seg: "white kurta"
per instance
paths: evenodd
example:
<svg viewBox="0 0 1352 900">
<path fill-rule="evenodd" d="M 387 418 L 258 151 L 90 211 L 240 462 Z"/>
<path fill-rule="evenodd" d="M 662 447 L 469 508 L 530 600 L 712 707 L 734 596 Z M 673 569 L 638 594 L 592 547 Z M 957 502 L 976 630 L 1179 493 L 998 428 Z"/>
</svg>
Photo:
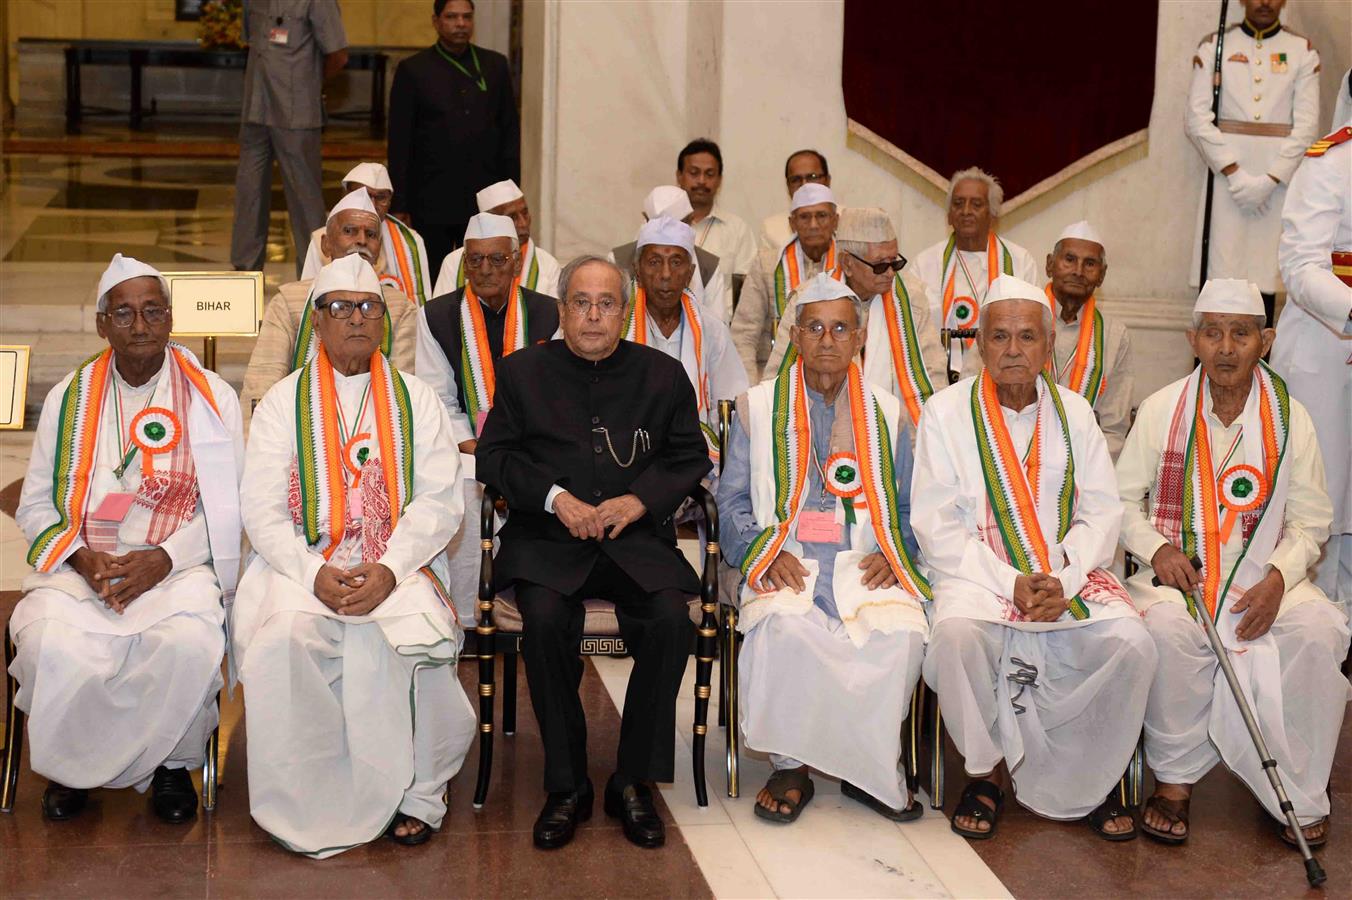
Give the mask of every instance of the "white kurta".
<svg viewBox="0 0 1352 900">
<path fill-rule="evenodd" d="M 1184 129 L 1215 175 L 1207 278 L 1241 278 L 1256 284 L 1262 292 L 1272 293 L 1280 289 L 1275 252 L 1281 228 L 1281 211 L 1287 186 L 1306 148 L 1316 138 L 1319 125 L 1318 54 L 1306 38 L 1286 29 L 1259 41 L 1237 25 L 1227 29 L 1224 40 L 1219 124 L 1211 109 L 1216 35 L 1209 35 L 1195 51 Z M 1261 212 L 1245 212 L 1235 203 L 1221 170 L 1233 164 L 1252 176 L 1274 176 L 1278 181 Z M 1189 272 L 1190 285 L 1198 286 L 1205 191 L 1204 182 L 1199 197 L 1194 252 Z M 1288 129 L 1286 134 L 1261 134 L 1244 132 Z"/>
<path fill-rule="evenodd" d="M 220 585 L 212 567 L 207 515 L 200 500 L 193 518 L 160 544 L 173 565 L 165 580 L 133 601 L 121 616 L 108 609 L 79 574 L 64 562 L 49 573 L 32 573 L 23 583 L 25 593 L 9 622 L 19 653 L 10 671 L 20 683 L 16 704 L 29 715 L 30 760 L 33 770 L 71 788 L 134 786 L 145 791 L 156 766 L 177 768 L 201 765 L 206 740 L 217 723 L 216 695 L 221 686 L 220 665 L 225 643 Z M 136 493 L 141 481 L 140 464 L 135 461 L 120 480 L 113 472 L 121 461 L 116 396 L 121 393 L 125 424 L 148 403 L 168 407 L 168 362 L 148 384 L 131 388 L 113 368 L 106 396 L 87 509 L 95 511 L 112 492 Z M 54 386 L 44 404 L 15 520 L 30 541 L 59 517 L 51 499 L 55 452 L 63 395 L 73 374 Z M 242 468 L 243 442 L 238 400 L 233 390 L 212 372 L 205 373 L 227 433 L 208 434 L 203 417 L 189 414 L 187 440 L 218 441 L 215 466 L 222 455 Z M 113 553 L 117 555 L 149 547 L 130 538 L 123 528 Z M 68 553 L 86 545 L 78 538 Z M 195 452 L 195 464 L 206 461 Z"/>
<path fill-rule="evenodd" d="M 533 262 L 538 265 L 538 278 L 535 285 L 526 284 L 523 279 L 523 286 L 538 293 L 551 297 L 557 297 L 558 279 L 561 272 L 561 266 L 553 255 L 538 246 L 532 238 L 522 262 L 522 273 L 529 273 Z M 459 247 L 447 255 L 441 264 L 431 296 L 441 296 L 452 293 L 458 289 L 459 272 L 465 248 Z"/>
<path fill-rule="evenodd" d="M 1316 578 L 1318 585 L 1347 612 L 1352 606 L 1352 321 L 1352 288 L 1331 272 L 1332 251 L 1352 252 L 1352 140 L 1331 147 L 1323 156 L 1306 158 L 1292 179 L 1283 210 L 1279 259 L 1288 294 L 1271 354 L 1272 367 L 1286 380 L 1290 393 L 1312 412 L 1324 461 L 1329 495 L 1333 503 L 1332 533 Z M 1338 126 L 1352 125 L 1345 119 Z"/>
<path fill-rule="evenodd" d="M 1331 513 L 1314 427 L 1303 405 L 1292 400 L 1287 449 L 1282 464 L 1286 482 L 1284 509 L 1267 511 L 1279 516 L 1279 537 L 1252 571 L 1279 570 L 1286 586 L 1276 622 L 1267 635 L 1252 642 L 1250 652 L 1234 655 L 1236 670 L 1250 691 L 1249 697 L 1299 817 L 1305 825 L 1329 813 L 1325 789 L 1350 689 L 1338 669 L 1350 641 L 1346 620 L 1306 576 L 1326 536 Z M 1124 514 L 1122 543 L 1140 562 L 1140 569 L 1126 584 L 1158 647 L 1160 669 L 1152 688 L 1145 721 L 1147 759 L 1157 778 L 1169 783 L 1195 783 L 1221 758 L 1245 781 L 1275 819 L 1284 819 L 1202 627 L 1188 617 L 1181 592 L 1151 585 L 1153 554 L 1168 541 L 1152 526 L 1144 504 L 1152 491 L 1174 411 L 1188 378 L 1164 387 L 1143 402 L 1117 466 Z M 1264 468 L 1261 440 L 1244 433 L 1242 415 L 1227 427 L 1212 413 L 1209 392 L 1203 405 L 1216 467 L 1233 447 L 1230 462 Z M 1237 524 L 1221 550 L 1221 572 L 1232 572 L 1245 550 L 1242 528 Z M 1223 634 L 1242 615 L 1222 611 L 1218 629 Z"/>
<path fill-rule="evenodd" d="M 930 303 L 930 318 L 936 334 L 944 328 L 943 303 L 947 280 L 943 265 L 948 236 L 945 239 L 923 250 L 914 261 L 912 269 Z M 985 297 L 991 279 L 988 270 L 988 250 L 984 247 L 978 251 L 955 250 L 953 255 L 961 261 L 952 261 L 955 297 L 972 296 L 980 303 Z M 1032 284 L 1039 284 L 1043 277 L 1042 268 L 1029 251 L 1005 237 L 1000 237 L 1010 254 L 1015 276 Z M 964 348 L 956 340 L 950 348 L 951 360 L 947 365 L 957 372 L 964 372 Z"/>
<path fill-rule="evenodd" d="M 1019 802 L 1036 812 L 1054 818 L 1080 818 L 1098 806 L 1127 766 L 1139 735 L 1156 654 L 1136 612 L 1127 603 L 1087 603 L 1091 617 L 1077 621 L 1068 612 L 1052 624 L 1009 620 L 1004 598 L 1011 598 L 1018 570 L 1003 561 L 979 538 L 978 523 L 985 522 L 987 499 L 970 406 L 973 379 L 968 378 L 932 396 L 921 415 L 912 492 L 912 526 L 932 575 L 931 642 L 923 670 L 927 682 L 938 691 L 946 722 L 971 774 L 986 775 L 1003 759 L 1011 773 Z M 1061 391 L 1075 465 L 1076 505 L 1071 528 L 1058 544 L 1055 499 L 1042 496 L 1038 515 L 1055 575 L 1069 598 L 1081 592 L 1091 571 L 1111 564 L 1122 515 L 1109 455 L 1088 403 L 1070 391 Z M 1016 451 L 1028 447 L 1036 420 L 1036 403 L 1021 411 L 1002 409 Z M 1021 685 L 1010 680 L 1032 669 L 1036 685 Z"/>
<path fill-rule="evenodd" d="M 234 649 L 248 700 L 250 805 L 256 822 L 291 850 L 324 857 L 379 837 L 398 810 L 438 828 L 446 809 L 441 793 L 462 762 L 473 737 L 475 715 L 456 678 L 454 664 L 463 639 L 461 628 L 420 570 L 442 552 L 461 523 L 464 493 L 447 415 L 433 391 L 415 377 L 404 374 L 412 408 L 414 491 L 379 561 L 393 572 L 398 587 L 367 616 L 338 616 L 313 595 L 313 582 L 324 561 L 294 525 L 288 505 L 289 475 L 296 453 L 295 395 L 299 371 L 277 383 L 255 410 L 242 494 L 245 527 L 257 552 L 240 583 L 232 620 Z M 334 376 L 339 401 L 352 422 L 370 375 Z M 351 568 L 361 557 L 351 531 L 333 555 L 334 565 Z"/>
<path fill-rule="evenodd" d="M 696 245 L 719 257 L 721 262 L 720 268 L 729 274 L 747 274 L 755 263 L 757 252 L 756 239 L 745 221 L 723 209 L 715 203 L 708 216 L 690 226 L 695 230 Z"/>
</svg>

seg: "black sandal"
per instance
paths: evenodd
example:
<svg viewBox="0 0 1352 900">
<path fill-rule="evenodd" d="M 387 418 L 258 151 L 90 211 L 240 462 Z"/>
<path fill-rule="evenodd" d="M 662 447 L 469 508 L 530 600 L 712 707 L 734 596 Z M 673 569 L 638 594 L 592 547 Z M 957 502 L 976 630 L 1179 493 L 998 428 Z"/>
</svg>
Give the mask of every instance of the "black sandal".
<svg viewBox="0 0 1352 900">
<path fill-rule="evenodd" d="M 775 804 L 775 809 L 770 809 L 757 802 L 754 807 L 755 814 L 765 820 L 783 824 L 794 823 L 815 793 L 815 787 L 809 776 L 807 767 L 776 770 L 768 780 L 765 787 Z M 787 792 L 797 789 L 800 793 L 800 798 L 796 803 L 787 797 Z M 790 806 L 790 811 L 785 813 L 780 810 L 780 805 Z"/>
<path fill-rule="evenodd" d="M 1190 798 L 1176 800 L 1155 795 L 1147 799 L 1145 806 L 1146 811 L 1152 809 L 1170 821 L 1167 830 L 1153 828 L 1142 815 L 1140 826 L 1141 831 L 1154 840 L 1167 845 L 1180 845 L 1185 843 L 1190 833 L 1190 827 L 1181 835 L 1172 832 L 1172 828 L 1179 823 L 1189 826 L 1189 816 Z"/>
<path fill-rule="evenodd" d="M 403 846 L 419 846 L 429 840 L 433 833 L 432 827 L 421 820 L 398 812 L 387 829 L 386 835 L 395 842 Z M 398 835 L 395 830 L 400 826 L 410 822 L 417 822 L 423 826 L 421 830 L 412 834 Z"/>
<path fill-rule="evenodd" d="M 1301 828 L 1324 824 L 1324 831 L 1321 837 L 1306 840 L 1307 846 L 1312 850 L 1324 846 L 1327 842 L 1330 829 L 1329 816 Z M 1293 835 L 1289 831 L 1289 825 L 1279 824 L 1279 835 L 1285 843 L 1293 847 L 1299 846 Z"/>
<path fill-rule="evenodd" d="M 1003 809 L 1004 793 L 993 783 L 986 780 L 974 780 L 967 785 L 962 794 L 950 822 L 952 831 L 960 836 L 973 840 L 984 840 L 992 838 L 997 830 L 998 818 Z M 982 831 L 959 827 L 955 822 L 958 817 L 970 818 L 979 821 L 990 821 L 990 830 Z M 980 801 L 983 797 L 994 802 L 994 809 Z"/>
<path fill-rule="evenodd" d="M 1108 796 L 1106 800 L 1087 817 L 1090 827 L 1104 840 L 1116 842 L 1129 841 L 1137 838 L 1137 829 L 1134 817 L 1131 812 L 1120 800 L 1118 793 L 1115 789 Z M 1118 832 L 1109 832 L 1105 830 L 1106 824 L 1113 819 L 1124 816 L 1131 817 L 1133 821 L 1133 826 L 1130 831 Z"/>
<path fill-rule="evenodd" d="M 841 781 L 841 794 L 866 806 L 885 818 L 897 822 L 906 822 L 915 820 L 923 816 L 924 810 L 924 804 L 912 797 L 909 805 L 901 809 L 893 809 L 875 797 L 846 781 Z"/>
</svg>

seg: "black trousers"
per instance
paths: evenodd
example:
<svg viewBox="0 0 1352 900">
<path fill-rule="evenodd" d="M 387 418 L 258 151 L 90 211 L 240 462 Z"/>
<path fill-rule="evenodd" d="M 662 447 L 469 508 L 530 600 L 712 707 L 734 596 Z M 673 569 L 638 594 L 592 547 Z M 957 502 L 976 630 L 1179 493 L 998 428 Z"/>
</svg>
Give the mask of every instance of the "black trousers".
<svg viewBox="0 0 1352 900">
<path fill-rule="evenodd" d="M 606 556 L 601 554 L 580 590 L 571 597 L 533 582 L 516 581 L 516 598 L 523 621 L 522 648 L 532 705 L 541 733 L 545 754 L 544 788 L 548 792 L 570 792 L 582 786 L 587 776 L 587 738 L 585 712 L 578 692 L 584 665 L 577 651 L 584 631 L 584 598 L 601 598 L 614 602 L 620 631 L 634 664 L 626 692 L 616 766 L 621 781 L 673 781 L 674 774 L 675 708 L 693 637 L 686 593 L 671 589 L 648 594 Z"/>
<path fill-rule="evenodd" d="M 428 264 L 431 268 L 434 280 L 446 256 L 462 245 L 467 223 L 438 224 L 419 221 L 415 219 L 412 224 L 422 238 L 428 255 Z"/>
</svg>

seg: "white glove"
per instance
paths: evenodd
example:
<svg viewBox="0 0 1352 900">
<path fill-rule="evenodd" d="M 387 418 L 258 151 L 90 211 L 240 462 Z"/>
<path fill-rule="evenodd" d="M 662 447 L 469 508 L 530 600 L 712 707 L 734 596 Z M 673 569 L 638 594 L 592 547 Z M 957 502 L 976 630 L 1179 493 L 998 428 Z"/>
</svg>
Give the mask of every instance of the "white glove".
<svg viewBox="0 0 1352 900">
<path fill-rule="evenodd" d="M 1246 213 L 1253 215 L 1262 215 L 1266 210 L 1266 202 L 1277 185 L 1275 181 L 1266 174 L 1255 175 L 1238 168 L 1227 180 L 1229 191 L 1235 203 Z"/>
</svg>

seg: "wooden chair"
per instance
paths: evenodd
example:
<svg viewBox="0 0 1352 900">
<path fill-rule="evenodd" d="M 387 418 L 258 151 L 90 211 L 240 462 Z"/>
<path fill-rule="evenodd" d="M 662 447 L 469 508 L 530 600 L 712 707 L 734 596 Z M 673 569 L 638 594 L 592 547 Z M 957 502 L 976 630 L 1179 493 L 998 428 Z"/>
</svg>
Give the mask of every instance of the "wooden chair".
<svg viewBox="0 0 1352 900">
<path fill-rule="evenodd" d="M 520 614 L 512 600 L 495 595 L 492 550 L 496 524 L 495 510 L 501 495 L 486 486 L 480 510 L 482 554 L 479 589 L 479 618 L 475 631 L 474 653 L 479 660 L 480 750 L 474 807 L 482 809 L 488 794 L 493 755 L 495 678 L 494 656 L 503 654 L 503 728 L 506 735 L 515 733 L 517 660 L 522 638 Z M 696 486 L 689 496 L 702 510 L 707 528 L 700 596 L 692 604 L 692 615 L 698 613 L 695 645 L 696 667 L 695 708 L 692 749 L 693 774 L 697 804 L 702 807 L 708 805 L 704 752 L 713 663 L 717 649 L 718 576 L 718 512 L 712 495 L 702 486 Z M 579 649 L 580 655 L 617 655 L 626 652 L 612 604 L 602 599 L 585 600 L 584 634 Z"/>
<path fill-rule="evenodd" d="M 8 626 L 5 637 L 6 694 L 7 714 L 3 758 L 0 762 L 0 812 L 11 813 L 16 798 L 24 735 L 25 714 L 16 707 L 15 701 L 18 685 L 14 677 L 8 673 L 14 659 L 16 648 Z M 204 811 L 209 812 L 215 810 L 218 783 L 219 728 L 212 731 L 207 743 L 203 771 L 201 800 Z M 219 709 L 220 701 L 218 693 L 217 704 Z"/>
</svg>

